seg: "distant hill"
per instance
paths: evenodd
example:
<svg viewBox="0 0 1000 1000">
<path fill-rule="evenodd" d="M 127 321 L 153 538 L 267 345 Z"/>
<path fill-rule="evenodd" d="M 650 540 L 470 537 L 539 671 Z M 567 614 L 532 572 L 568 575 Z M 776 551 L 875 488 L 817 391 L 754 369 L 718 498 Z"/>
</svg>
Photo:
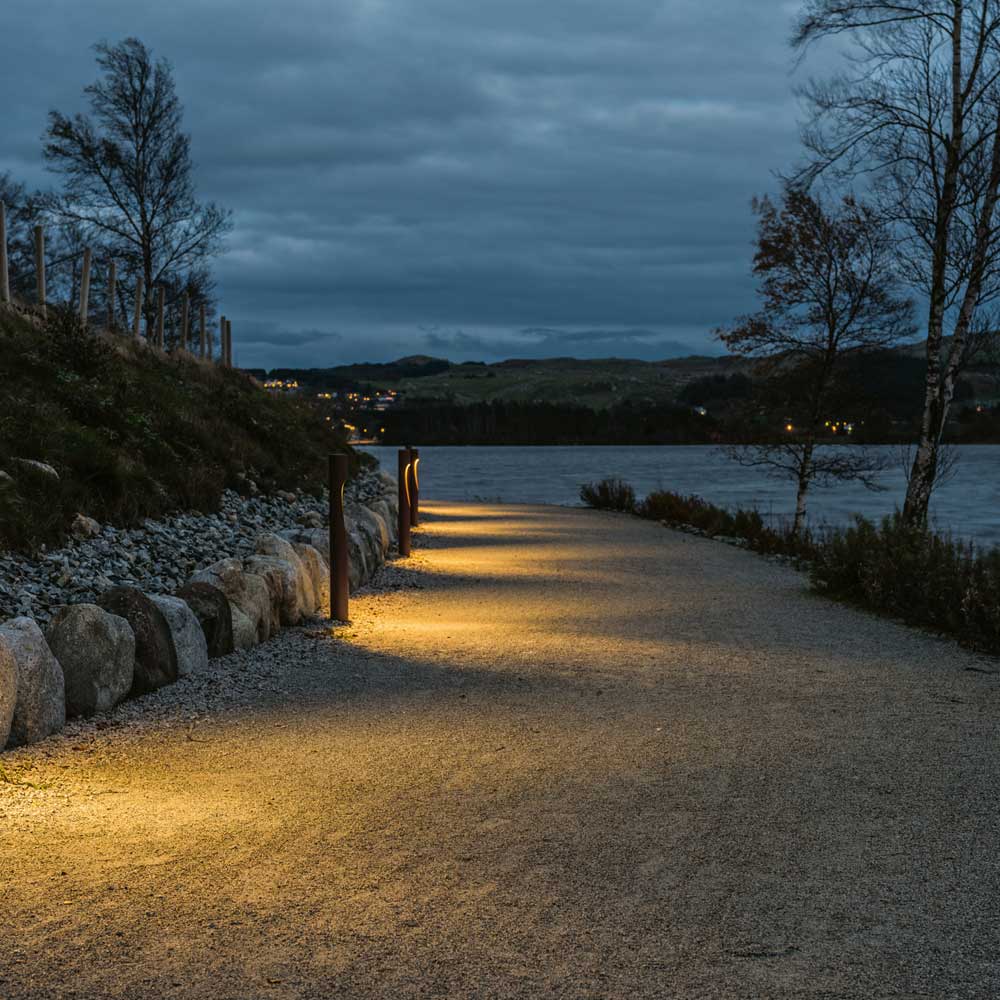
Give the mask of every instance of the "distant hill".
<svg viewBox="0 0 1000 1000">
<path fill-rule="evenodd" d="M 675 400 L 682 387 L 699 378 L 750 370 L 747 362 L 732 357 L 692 357 L 653 362 L 614 358 L 581 360 L 572 358 L 532 359 L 511 359 L 489 364 L 481 362 L 452 363 L 438 358 L 414 356 L 387 363 L 354 364 L 324 369 L 275 369 L 268 373 L 270 378 L 293 379 L 309 389 L 319 390 L 361 386 L 373 389 L 394 389 L 408 399 L 447 401 L 459 405 L 498 400 L 529 403 L 572 403 L 600 410 L 627 400 L 637 405 L 658 404 Z"/>
<path fill-rule="evenodd" d="M 560 357 L 545 359 L 512 358 L 493 363 L 475 362 L 456 363 L 424 355 L 414 355 L 386 363 L 362 363 L 322 369 L 275 369 L 268 374 L 271 378 L 294 379 L 308 390 L 334 390 L 342 388 L 389 389 L 399 392 L 405 400 L 443 402 L 461 406 L 495 401 L 533 404 L 580 405 L 602 410 L 626 402 L 638 406 L 652 406 L 678 401 L 697 405 L 700 385 L 707 391 L 735 375 L 753 377 L 754 363 L 734 356 L 692 356 L 653 361 L 617 358 L 587 359 Z M 912 397 L 919 407 L 925 345 L 920 341 L 900 345 L 864 366 L 879 380 L 887 380 L 901 396 Z M 978 358 L 964 377 L 967 397 L 988 398 L 997 395 L 999 348 Z"/>
</svg>

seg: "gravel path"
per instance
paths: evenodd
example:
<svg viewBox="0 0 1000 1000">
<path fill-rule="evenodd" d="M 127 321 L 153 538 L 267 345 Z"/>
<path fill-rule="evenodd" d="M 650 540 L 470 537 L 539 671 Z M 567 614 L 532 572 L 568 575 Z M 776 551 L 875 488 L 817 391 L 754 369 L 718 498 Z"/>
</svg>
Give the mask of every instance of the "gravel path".
<svg viewBox="0 0 1000 1000">
<path fill-rule="evenodd" d="M 0 759 L 8 784 L 0 784 L 0 998 L 508 998 L 993 998 L 1000 994 L 1000 829 L 997 665 L 942 641 L 812 597 L 799 574 L 739 550 L 622 516 L 572 509 L 432 504 L 416 556 L 352 605 L 354 624 L 333 634 L 319 626 L 290 631 L 246 657 L 218 661 L 213 678 L 152 696 L 105 720 Z"/>
</svg>

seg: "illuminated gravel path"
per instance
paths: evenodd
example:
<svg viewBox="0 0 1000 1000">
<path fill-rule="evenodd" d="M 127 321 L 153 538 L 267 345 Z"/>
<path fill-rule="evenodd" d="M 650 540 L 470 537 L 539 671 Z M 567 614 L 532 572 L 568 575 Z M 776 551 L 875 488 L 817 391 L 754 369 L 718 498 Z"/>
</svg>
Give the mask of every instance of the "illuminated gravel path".
<svg viewBox="0 0 1000 1000">
<path fill-rule="evenodd" d="M 1000 994 L 1000 686 L 997 666 L 935 639 L 812 597 L 798 574 L 737 550 L 624 517 L 570 509 L 431 504 L 408 588 L 356 600 L 354 626 L 336 633 L 296 630 L 256 652 L 272 679 L 239 705 L 193 727 L 162 721 L 63 738 L 0 759 L 9 777 L 42 786 L 0 784 L 0 998 L 67 998 L 557 997 L 562 998 L 991 998 Z"/>
</svg>

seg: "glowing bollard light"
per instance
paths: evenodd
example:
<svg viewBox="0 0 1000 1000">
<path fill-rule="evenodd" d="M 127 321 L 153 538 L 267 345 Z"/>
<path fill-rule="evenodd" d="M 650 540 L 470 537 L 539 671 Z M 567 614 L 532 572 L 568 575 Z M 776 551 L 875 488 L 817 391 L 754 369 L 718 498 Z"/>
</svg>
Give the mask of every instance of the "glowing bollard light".
<svg viewBox="0 0 1000 1000">
<path fill-rule="evenodd" d="M 411 528 L 410 495 L 410 484 L 411 454 L 409 449 L 404 448 L 398 451 L 398 487 L 399 491 L 398 534 L 398 549 L 400 557 L 409 557 L 411 550 L 410 532 Z"/>
<path fill-rule="evenodd" d="M 349 620 L 349 555 L 344 510 L 344 490 L 348 475 L 348 457 L 344 454 L 329 455 L 329 478 L 330 514 L 329 518 L 331 619 L 345 622 Z"/>
<path fill-rule="evenodd" d="M 410 521 L 411 527 L 416 527 L 419 523 L 419 449 L 410 447 L 410 495 Z"/>
</svg>

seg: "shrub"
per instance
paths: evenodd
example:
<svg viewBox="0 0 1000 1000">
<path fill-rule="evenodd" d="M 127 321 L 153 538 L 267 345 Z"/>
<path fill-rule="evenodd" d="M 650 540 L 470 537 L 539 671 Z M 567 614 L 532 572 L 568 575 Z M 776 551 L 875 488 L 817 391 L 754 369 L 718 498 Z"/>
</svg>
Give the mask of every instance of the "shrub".
<svg viewBox="0 0 1000 1000">
<path fill-rule="evenodd" d="M 831 534 L 816 555 L 811 570 L 812 586 L 821 593 L 917 625 L 958 636 L 966 644 L 985 651 L 1000 651 L 1000 551 L 994 548 L 980 553 L 973 544 L 905 524 L 898 513 L 876 525 L 860 516 L 850 528 Z"/>
<path fill-rule="evenodd" d="M 595 483 L 581 485 L 580 497 L 584 504 L 592 508 L 626 512 L 634 512 L 636 505 L 634 490 L 631 486 L 620 479 L 614 478 L 607 478 Z"/>
<path fill-rule="evenodd" d="M 728 511 L 699 498 L 662 491 L 652 493 L 634 507 L 637 515 L 676 527 L 694 528 L 706 535 L 745 539 L 748 547 L 763 554 L 785 555 L 808 565 L 812 587 L 819 593 L 918 626 L 953 635 L 964 644 L 985 652 L 1000 653 L 1000 547 L 981 551 L 971 543 L 905 524 L 898 512 L 878 524 L 859 516 L 849 528 L 824 531 L 820 537 L 807 531 L 795 536 L 787 526 L 767 524 L 756 510 Z"/>
<path fill-rule="evenodd" d="M 733 537 L 743 539 L 753 550 L 766 554 L 784 555 L 798 559 L 812 559 L 816 542 L 809 530 L 794 536 L 789 526 L 769 526 L 756 510 L 737 510 L 732 512 L 714 505 L 697 496 L 686 496 L 665 491 L 659 491 L 650 494 L 637 505 L 636 511 L 640 516 L 678 527 L 692 527 L 709 536 Z"/>
</svg>

